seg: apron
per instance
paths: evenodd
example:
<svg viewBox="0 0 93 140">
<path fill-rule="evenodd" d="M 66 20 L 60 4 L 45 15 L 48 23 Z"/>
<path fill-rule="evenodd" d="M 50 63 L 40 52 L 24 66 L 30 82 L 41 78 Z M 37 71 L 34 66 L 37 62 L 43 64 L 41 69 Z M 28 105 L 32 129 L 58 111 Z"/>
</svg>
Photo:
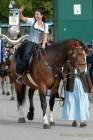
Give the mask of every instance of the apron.
<svg viewBox="0 0 93 140">
<path fill-rule="evenodd" d="M 34 22 L 34 24 L 30 27 L 30 31 L 28 40 L 32 42 L 37 44 L 41 44 L 42 42 L 43 37 L 44 33 L 44 31 L 34 28 L 34 26 L 36 22 Z"/>
</svg>

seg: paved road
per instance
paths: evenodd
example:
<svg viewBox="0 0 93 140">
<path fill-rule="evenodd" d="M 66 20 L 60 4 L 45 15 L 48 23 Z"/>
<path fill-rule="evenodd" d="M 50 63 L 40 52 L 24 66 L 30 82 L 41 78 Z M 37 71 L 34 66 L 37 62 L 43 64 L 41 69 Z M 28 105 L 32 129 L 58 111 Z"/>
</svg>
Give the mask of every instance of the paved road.
<svg viewBox="0 0 93 140">
<path fill-rule="evenodd" d="M 31 122 L 30 123 L 27 119 L 25 124 L 18 124 L 17 122 L 18 114 L 16 106 L 16 101 L 10 101 L 10 96 L 2 95 L 0 93 L 0 140 L 38 140 L 93 140 L 93 104 L 90 103 L 90 118 L 88 121 L 88 126 L 85 128 L 80 128 L 79 126 L 76 128 L 72 128 L 71 125 L 72 122 L 70 122 L 62 121 L 60 117 L 60 106 L 58 101 L 56 101 L 54 112 L 56 126 L 51 128 L 52 129 L 44 130 L 42 127 L 42 110 L 41 110 L 39 98 L 37 94 L 34 96 L 35 110 L 35 119 Z M 28 111 L 29 104 L 27 98 L 25 105 L 25 117 Z M 49 113 L 49 107 L 47 110 L 47 113 Z M 46 98 L 48 98 L 47 101 L 49 100 L 49 97 Z"/>
</svg>

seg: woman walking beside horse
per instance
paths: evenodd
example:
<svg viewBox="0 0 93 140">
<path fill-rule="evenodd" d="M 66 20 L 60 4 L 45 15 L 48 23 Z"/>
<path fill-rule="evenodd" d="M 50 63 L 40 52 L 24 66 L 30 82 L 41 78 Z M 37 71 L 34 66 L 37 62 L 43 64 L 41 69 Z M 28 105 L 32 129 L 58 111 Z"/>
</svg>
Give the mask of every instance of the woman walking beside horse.
<svg viewBox="0 0 93 140">
<path fill-rule="evenodd" d="M 76 67 L 73 67 L 73 65 L 71 65 L 71 62 L 67 62 L 64 66 L 64 73 L 66 80 L 66 88 L 64 92 L 64 97 L 65 99 L 63 108 L 62 113 L 62 118 L 66 120 L 72 120 L 72 126 L 74 127 L 78 126 L 77 125 L 78 120 L 80 123 L 80 127 L 84 127 L 88 125 L 87 124 L 86 122 L 89 118 L 89 103 L 88 94 L 86 93 L 93 92 L 93 86 L 87 70 L 86 58 L 86 54 L 85 57 L 82 52 L 83 50 L 81 48 L 77 48 L 77 54 L 78 64 L 77 62 Z"/>
</svg>

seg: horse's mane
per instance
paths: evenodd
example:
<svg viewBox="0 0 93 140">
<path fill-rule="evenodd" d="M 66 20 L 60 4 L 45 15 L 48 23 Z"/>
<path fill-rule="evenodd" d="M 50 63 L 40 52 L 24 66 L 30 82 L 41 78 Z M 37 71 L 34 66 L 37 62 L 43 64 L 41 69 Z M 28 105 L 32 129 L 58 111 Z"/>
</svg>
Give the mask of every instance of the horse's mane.
<svg viewBox="0 0 93 140">
<path fill-rule="evenodd" d="M 66 47 L 65 44 L 67 41 L 68 40 L 64 41 L 55 42 L 52 44 L 46 47 L 46 50 L 50 49 L 51 51 L 52 49 L 55 50 L 57 48 L 64 47 L 62 48 Z"/>
<path fill-rule="evenodd" d="M 48 47 L 52 47 L 55 48 L 59 46 L 61 46 L 65 43 L 69 41 L 67 40 L 62 41 L 56 42 L 48 46 Z"/>
<path fill-rule="evenodd" d="M 72 38 L 74 39 L 67 39 L 63 41 L 56 42 L 48 46 L 47 48 L 52 48 L 50 49 L 54 48 L 55 49 L 57 47 L 62 47 L 60 46 L 67 48 L 65 47 L 69 47 L 71 44 L 68 43 L 72 42 L 79 42 L 80 46 L 82 46 L 82 47 L 86 53 L 88 53 L 88 49 L 86 45 L 80 40 L 76 39 Z M 67 44 L 69 45 L 66 45 Z"/>
</svg>

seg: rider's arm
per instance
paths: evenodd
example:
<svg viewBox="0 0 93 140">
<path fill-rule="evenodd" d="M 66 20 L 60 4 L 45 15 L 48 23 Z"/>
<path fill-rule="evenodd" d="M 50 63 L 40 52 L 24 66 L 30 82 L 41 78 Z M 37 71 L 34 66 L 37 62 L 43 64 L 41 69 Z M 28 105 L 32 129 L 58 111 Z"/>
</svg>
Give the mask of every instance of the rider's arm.
<svg viewBox="0 0 93 140">
<path fill-rule="evenodd" d="M 25 22 L 27 22 L 28 18 L 29 17 L 25 17 L 23 14 L 24 9 L 23 5 L 20 9 L 20 19 Z"/>
<path fill-rule="evenodd" d="M 35 20 L 34 18 L 25 17 L 23 14 L 24 8 L 25 7 L 21 7 L 20 10 L 20 19 L 25 22 L 31 26 L 34 24 Z"/>
<path fill-rule="evenodd" d="M 43 40 L 42 44 L 42 48 L 45 48 L 45 46 L 48 40 L 48 35 L 49 31 L 48 26 L 49 25 L 45 24 L 45 28 Z"/>
<path fill-rule="evenodd" d="M 46 33 L 44 33 L 43 43 L 42 44 L 42 48 L 45 48 L 48 38 L 48 34 Z"/>
</svg>

